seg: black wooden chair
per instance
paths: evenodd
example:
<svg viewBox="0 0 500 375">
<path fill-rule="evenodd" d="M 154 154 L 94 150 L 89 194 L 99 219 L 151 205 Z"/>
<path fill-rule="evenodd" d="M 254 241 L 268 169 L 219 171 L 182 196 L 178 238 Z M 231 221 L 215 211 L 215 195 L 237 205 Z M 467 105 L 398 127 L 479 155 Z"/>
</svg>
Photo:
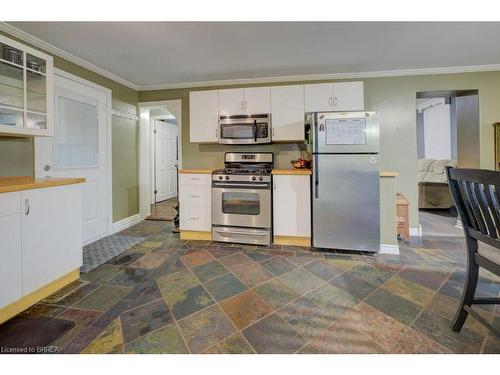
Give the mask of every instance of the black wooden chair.
<svg viewBox="0 0 500 375">
<path fill-rule="evenodd" d="M 452 324 L 452 331 L 459 332 L 464 324 L 469 313 L 500 338 L 500 331 L 487 322 L 481 315 L 472 309 L 472 305 L 479 305 L 500 304 L 500 298 L 474 298 L 478 279 L 479 267 L 482 267 L 500 277 L 500 172 L 476 169 L 458 169 L 447 166 L 447 172 L 450 189 L 453 197 L 462 223 L 466 241 L 467 251 L 467 268 L 464 289 L 458 310 Z"/>
</svg>

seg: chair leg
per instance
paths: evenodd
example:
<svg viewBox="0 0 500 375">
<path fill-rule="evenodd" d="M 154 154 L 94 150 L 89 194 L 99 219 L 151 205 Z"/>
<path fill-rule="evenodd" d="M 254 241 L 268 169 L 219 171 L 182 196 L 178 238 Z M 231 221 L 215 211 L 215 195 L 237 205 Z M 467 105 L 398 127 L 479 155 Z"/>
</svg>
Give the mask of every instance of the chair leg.
<svg viewBox="0 0 500 375">
<path fill-rule="evenodd" d="M 459 332 L 462 328 L 469 313 L 464 308 L 464 306 L 471 306 L 476 289 L 478 278 L 479 268 L 474 260 L 474 254 L 477 250 L 477 241 L 471 240 L 467 240 L 468 254 L 468 260 L 467 269 L 463 293 L 459 306 L 452 323 L 452 331 Z"/>
</svg>

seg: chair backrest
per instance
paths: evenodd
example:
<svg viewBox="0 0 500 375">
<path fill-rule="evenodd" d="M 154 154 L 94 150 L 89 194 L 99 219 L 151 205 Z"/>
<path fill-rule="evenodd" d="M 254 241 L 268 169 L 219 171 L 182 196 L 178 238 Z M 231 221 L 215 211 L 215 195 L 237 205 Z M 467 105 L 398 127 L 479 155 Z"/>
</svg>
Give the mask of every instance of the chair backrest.
<svg viewBox="0 0 500 375">
<path fill-rule="evenodd" d="M 463 225 L 465 234 L 477 239 L 497 248 L 500 248 L 500 172 L 488 170 L 474 169 L 459 169 L 451 167 L 446 167 L 450 189 L 453 197 Z"/>
</svg>

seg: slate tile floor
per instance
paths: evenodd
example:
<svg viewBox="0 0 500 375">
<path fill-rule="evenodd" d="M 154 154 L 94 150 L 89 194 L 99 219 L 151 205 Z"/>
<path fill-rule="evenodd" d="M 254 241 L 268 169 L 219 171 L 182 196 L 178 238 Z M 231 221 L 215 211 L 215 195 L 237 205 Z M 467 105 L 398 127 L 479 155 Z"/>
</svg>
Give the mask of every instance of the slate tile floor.
<svg viewBox="0 0 500 375">
<path fill-rule="evenodd" d="M 351 253 L 325 253 L 306 248 L 282 246 L 260 247 L 197 241 L 183 241 L 171 232 L 170 223 L 145 221 L 127 230 L 122 234 L 146 237 L 145 241 L 82 277 L 88 284 L 53 305 L 43 301 L 20 315 L 31 318 L 63 319 L 75 322 L 74 328 L 54 342 L 62 353 L 436 353 L 500 353 L 500 341 L 470 317 L 461 333 L 453 333 L 449 327 L 460 296 L 464 275 L 465 253 L 463 239 L 458 237 L 434 237 L 412 238 L 409 244 L 400 243 L 401 255 L 372 255 Z M 499 296 L 500 280 L 485 272 L 481 277 L 479 290 L 483 296 Z M 500 307 L 478 309 L 490 321 L 500 325 Z"/>
</svg>

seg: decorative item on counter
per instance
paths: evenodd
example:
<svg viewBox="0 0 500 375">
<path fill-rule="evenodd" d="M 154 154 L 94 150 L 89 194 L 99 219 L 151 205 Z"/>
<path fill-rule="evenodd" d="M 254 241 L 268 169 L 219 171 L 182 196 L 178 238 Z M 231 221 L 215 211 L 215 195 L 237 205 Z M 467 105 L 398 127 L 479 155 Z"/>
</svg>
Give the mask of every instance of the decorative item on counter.
<svg viewBox="0 0 500 375">
<path fill-rule="evenodd" d="M 294 168 L 298 169 L 302 169 L 311 168 L 311 160 L 306 159 L 306 155 L 310 155 L 306 152 L 308 151 L 300 150 L 300 158 L 296 160 L 292 160 L 291 163 Z"/>
</svg>

